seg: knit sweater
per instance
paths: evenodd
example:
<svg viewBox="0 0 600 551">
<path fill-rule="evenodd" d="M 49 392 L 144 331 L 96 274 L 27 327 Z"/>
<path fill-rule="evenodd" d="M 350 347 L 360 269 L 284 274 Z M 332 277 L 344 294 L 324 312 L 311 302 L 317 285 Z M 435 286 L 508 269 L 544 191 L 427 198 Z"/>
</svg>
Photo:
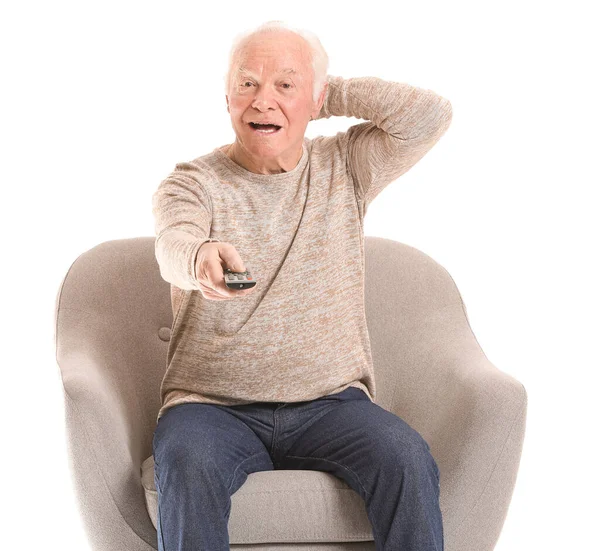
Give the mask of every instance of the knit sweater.
<svg viewBox="0 0 600 551">
<path fill-rule="evenodd" d="M 332 136 L 303 137 L 301 160 L 291 171 L 263 175 L 249 171 L 225 155 L 226 144 L 192 160 L 176 164 L 174 169 L 160 184 L 152 197 L 156 236 L 155 253 L 162 278 L 171 284 L 173 319 L 164 377 L 160 389 L 161 406 L 157 422 L 167 409 L 181 403 L 204 403 L 230 406 L 261 402 L 302 402 L 341 392 L 350 386 L 360 388 L 375 402 L 376 386 L 364 305 L 364 244 L 363 221 L 369 205 L 382 190 L 417 163 L 443 135 L 451 123 L 451 102 L 432 91 L 375 77 L 344 78 L 328 75 L 329 88 L 318 118 L 343 116 L 366 120 Z M 204 299 L 195 275 L 195 262 L 200 246 L 210 238 L 232 244 L 257 282 L 254 293 L 229 300 Z"/>
</svg>

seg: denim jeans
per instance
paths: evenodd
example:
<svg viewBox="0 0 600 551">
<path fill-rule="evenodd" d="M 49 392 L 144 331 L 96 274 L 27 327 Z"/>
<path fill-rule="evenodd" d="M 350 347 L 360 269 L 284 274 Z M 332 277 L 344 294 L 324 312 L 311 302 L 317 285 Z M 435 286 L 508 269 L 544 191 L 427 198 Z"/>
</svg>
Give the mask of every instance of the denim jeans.
<svg viewBox="0 0 600 551">
<path fill-rule="evenodd" d="M 326 471 L 343 480 L 364 499 L 377 551 L 443 551 L 443 529 L 439 498 L 439 470 L 426 440 L 401 418 L 371 401 L 361 389 L 349 386 L 346 390 L 310 401 L 289 403 L 259 402 L 236 406 L 195 403 L 180 404 L 167 409 L 158 422 L 153 436 L 154 474 L 158 497 L 158 551 L 229 551 L 228 523 L 232 496 L 244 483 L 250 473 L 281 469 Z"/>
</svg>

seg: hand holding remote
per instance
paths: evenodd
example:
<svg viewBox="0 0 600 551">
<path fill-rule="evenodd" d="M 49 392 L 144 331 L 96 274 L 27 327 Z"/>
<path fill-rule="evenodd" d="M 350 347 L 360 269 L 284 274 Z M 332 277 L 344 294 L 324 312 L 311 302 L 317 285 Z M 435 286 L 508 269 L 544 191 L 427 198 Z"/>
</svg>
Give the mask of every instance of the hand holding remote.
<svg viewBox="0 0 600 551">
<path fill-rule="evenodd" d="M 234 246 L 226 242 L 205 242 L 199 249 L 195 264 L 196 276 L 203 297 L 210 300 L 227 300 L 242 297 L 255 291 L 256 282 L 252 280 L 253 284 L 250 288 L 246 284 L 241 288 L 235 285 L 231 286 L 227 282 L 232 283 L 231 277 L 247 273 L 245 265 Z"/>
<path fill-rule="evenodd" d="M 249 289 L 255 286 L 256 282 L 253 277 L 249 270 L 235 271 L 228 268 L 225 271 L 225 282 L 227 287 L 231 289 L 235 289 L 242 290 Z"/>
</svg>

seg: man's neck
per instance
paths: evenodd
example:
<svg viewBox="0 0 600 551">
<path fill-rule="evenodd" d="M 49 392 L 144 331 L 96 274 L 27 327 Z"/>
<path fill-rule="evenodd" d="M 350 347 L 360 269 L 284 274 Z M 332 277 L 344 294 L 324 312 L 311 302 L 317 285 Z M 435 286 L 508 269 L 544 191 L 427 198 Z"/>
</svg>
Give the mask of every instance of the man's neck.
<svg viewBox="0 0 600 551">
<path fill-rule="evenodd" d="M 229 145 L 225 151 L 226 155 L 233 161 L 247 170 L 254 173 L 263 175 L 278 174 L 288 172 L 294 169 L 298 165 L 303 154 L 303 150 L 301 146 L 299 154 L 292 163 L 280 162 L 276 161 L 277 165 L 272 168 L 263 165 L 259 167 L 246 155 L 236 147 L 237 142 Z"/>
</svg>

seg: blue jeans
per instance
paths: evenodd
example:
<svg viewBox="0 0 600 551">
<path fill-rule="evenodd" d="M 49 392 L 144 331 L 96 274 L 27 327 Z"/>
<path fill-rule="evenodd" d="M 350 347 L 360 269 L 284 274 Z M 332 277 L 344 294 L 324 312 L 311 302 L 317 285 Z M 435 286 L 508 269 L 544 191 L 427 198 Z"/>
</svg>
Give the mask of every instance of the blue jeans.
<svg viewBox="0 0 600 551">
<path fill-rule="evenodd" d="M 167 409 L 156 425 L 153 440 L 155 483 L 158 494 L 158 513 L 157 530 L 159 551 L 229 551 L 228 524 L 232 495 L 243 485 L 250 473 L 281 469 L 326 471 L 343 480 L 364 499 L 377 551 L 443 551 L 443 529 L 439 498 L 439 470 L 426 440 L 401 418 L 371 401 L 361 389 L 350 387 L 341 392 L 310 401 L 289 403 L 259 402 L 237 406 L 196 403 L 180 404 Z"/>
</svg>

